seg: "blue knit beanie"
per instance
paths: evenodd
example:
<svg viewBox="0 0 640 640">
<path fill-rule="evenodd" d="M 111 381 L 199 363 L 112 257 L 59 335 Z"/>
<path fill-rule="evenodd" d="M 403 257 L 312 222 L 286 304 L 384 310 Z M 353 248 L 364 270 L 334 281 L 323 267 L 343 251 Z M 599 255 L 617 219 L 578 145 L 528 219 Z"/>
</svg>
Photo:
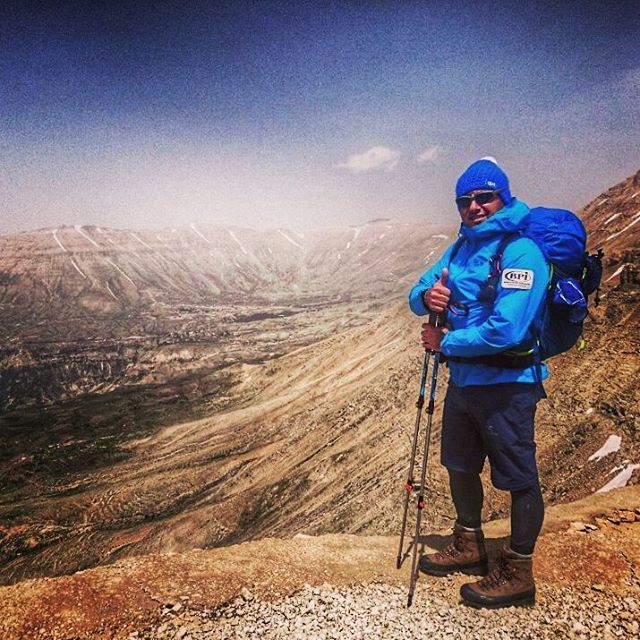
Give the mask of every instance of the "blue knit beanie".
<svg viewBox="0 0 640 640">
<path fill-rule="evenodd" d="M 497 164 L 493 159 L 486 158 L 482 158 L 469 166 L 458 179 L 456 186 L 456 197 L 459 197 L 471 191 L 478 189 L 501 190 L 499 194 L 505 205 L 509 205 L 513 199 L 509 187 L 509 181 L 507 175 Z"/>
</svg>

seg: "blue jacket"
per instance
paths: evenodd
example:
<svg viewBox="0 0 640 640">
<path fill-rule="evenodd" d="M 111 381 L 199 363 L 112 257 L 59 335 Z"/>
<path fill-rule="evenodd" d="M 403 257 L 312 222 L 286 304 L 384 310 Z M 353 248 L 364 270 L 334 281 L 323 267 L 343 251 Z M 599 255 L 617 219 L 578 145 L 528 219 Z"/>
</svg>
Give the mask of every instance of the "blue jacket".
<svg viewBox="0 0 640 640">
<path fill-rule="evenodd" d="M 524 237 L 516 238 L 508 244 L 504 252 L 495 302 L 479 302 L 478 296 L 489 275 L 489 261 L 495 255 L 501 240 L 506 236 L 526 228 L 530 217 L 528 205 L 515 200 L 476 227 L 461 226 L 460 237 L 464 239 L 451 261 L 453 243 L 443 255 L 420 279 L 410 292 L 409 301 L 412 311 L 418 315 L 426 315 L 428 311 L 424 304 L 423 294 L 436 283 L 444 267 L 449 267 L 448 287 L 451 291 L 451 304 L 446 318 L 451 330 L 442 338 L 441 349 L 446 356 L 470 357 L 493 354 L 535 341 L 535 327 L 539 327 L 549 276 L 549 268 L 540 250 L 532 240 Z M 511 382 L 538 382 L 547 378 L 548 374 L 545 364 L 537 364 L 523 369 L 510 369 L 473 363 L 449 362 L 450 380 L 457 386 L 482 385 Z"/>
</svg>

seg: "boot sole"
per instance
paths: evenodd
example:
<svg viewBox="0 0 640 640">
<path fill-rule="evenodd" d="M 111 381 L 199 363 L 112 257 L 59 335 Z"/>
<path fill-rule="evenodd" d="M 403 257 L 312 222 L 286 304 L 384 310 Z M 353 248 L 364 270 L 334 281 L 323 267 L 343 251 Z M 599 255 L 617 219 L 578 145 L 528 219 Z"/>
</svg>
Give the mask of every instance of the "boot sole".
<svg viewBox="0 0 640 640">
<path fill-rule="evenodd" d="M 512 606 L 523 607 L 531 607 L 535 605 L 535 591 L 511 597 L 508 599 L 501 599 L 485 598 L 471 591 L 470 596 L 465 597 L 461 588 L 461 594 L 462 602 L 467 605 L 477 609 L 484 608 L 493 609 L 504 608 Z"/>
<path fill-rule="evenodd" d="M 486 576 L 488 573 L 488 562 L 469 565 L 445 567 L 440 567 L 436 565 L 425 567 L 419 564 L 419 570 L 423 573 L 434 576 L 442 577 L 456 573 L 462 573 L 467 575 L 480 576 Z"/>
</svg>

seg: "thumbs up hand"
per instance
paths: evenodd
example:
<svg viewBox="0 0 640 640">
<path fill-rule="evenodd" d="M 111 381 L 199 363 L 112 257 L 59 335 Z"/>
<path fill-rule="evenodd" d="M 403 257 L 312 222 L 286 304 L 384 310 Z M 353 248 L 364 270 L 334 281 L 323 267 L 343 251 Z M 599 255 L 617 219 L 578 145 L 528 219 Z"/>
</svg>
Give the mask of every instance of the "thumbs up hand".
<svg viewBox="0 0 640 640">
<path fill-rule="evenodd" d="M 432 288 L 426 291 L 423 295 L 423 300 L 426 306 L 431 312 L 438 313 L 444 312 L 447 308 L 450 300 L 451 292 L 447 285 L 447 283 L 449 272 L 447 268 L 443 268 L 442 272 L 439 279 Z"/>
</svg>

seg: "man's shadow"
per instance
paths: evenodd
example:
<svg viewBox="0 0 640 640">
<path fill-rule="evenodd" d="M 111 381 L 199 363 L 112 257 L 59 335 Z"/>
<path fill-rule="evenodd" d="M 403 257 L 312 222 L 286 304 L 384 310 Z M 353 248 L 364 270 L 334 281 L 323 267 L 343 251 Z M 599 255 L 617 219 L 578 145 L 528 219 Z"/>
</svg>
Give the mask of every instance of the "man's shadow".
<svg viewBox="0 0 640 640">
<path fill-rule="evenodd" d="M 418 539 L 418 548 L 417 553 L 419 557 L 425 554 L 436 552 L 442 550 L 453 541 L 453 535 L 431 534 L 421 535 Z M 485 538 L 485 545 L 490 562 L 500 555 L 501 548 L 510 542 L 510 536 L 503 536 L 498 538 Z M 398 568 L 402 566 L 407 558 L 411 556 L 413 546 L 410 542 L 408 546 L 405 550 L 404 548 Z"/>
</svg>

